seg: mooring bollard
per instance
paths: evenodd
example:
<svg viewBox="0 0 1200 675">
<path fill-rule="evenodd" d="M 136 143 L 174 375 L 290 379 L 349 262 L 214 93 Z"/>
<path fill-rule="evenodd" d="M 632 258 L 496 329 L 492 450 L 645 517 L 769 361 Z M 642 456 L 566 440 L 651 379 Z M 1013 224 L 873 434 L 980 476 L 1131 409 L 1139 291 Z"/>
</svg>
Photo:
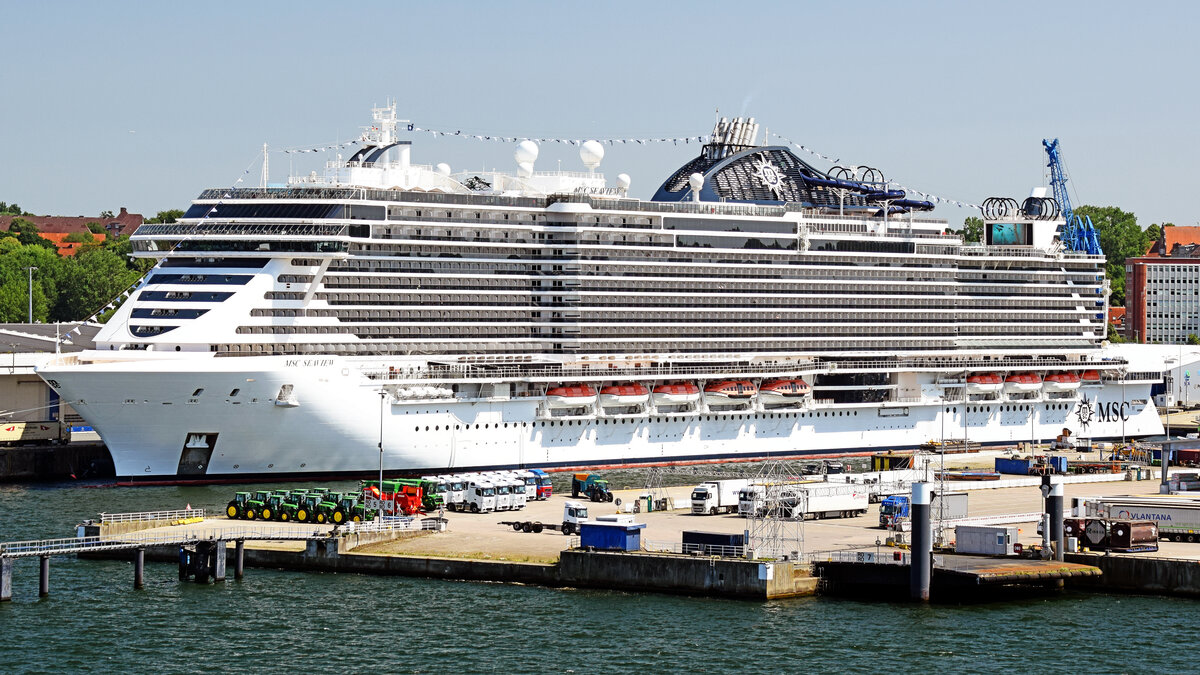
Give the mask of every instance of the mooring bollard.
<svg viewBox="0 0 1200 675">
<path fill-rule="evenodd" d="M 1065 537 L 1063 511 L 1064 503 L 1064 488 L 1062 476 L 1048 476 L 1049 491 L 1046 501 L 1046 511 L 1050 515 L 1049 530 L 1054 551 L 1054 559 L 1059 562 L 1064 561 L 1065 545 Z"/>
<path fill-rule="evenodd" d="M 928 483 L 913 483 L 910 507 L 911 524 L 910 573 L 910 593 L 913 600 L 928 602 L 930 598 L 932 556 L 932 543 L 930 513 L 932 484 Z"/>
<path fill-rule="evenodd" d="M 236 541 L 235 548 L 235 567 L 234 565 L 235 580 L 242 580 L 244 576 L 244 540 L 240 539 Z"/>
<path fill-rule="evenodd" d="M 12 581 L 13 559 L 5 557 L 0 557 L 0 602 L 12 600 Z"/>
<path fill-rule="evenodd" d="M 145 548 L 139 548 L 135 550 L 134 559 L 134 589 L 144 589 L 144 572 L 145 552 Z"/>
<path fill-rule="evenodd" d="M 39 557 L 40 566 L 39 583 L 39 597 L 45 597 L 49 595 L 49 555 L 43 555 Z"/>
</svg>

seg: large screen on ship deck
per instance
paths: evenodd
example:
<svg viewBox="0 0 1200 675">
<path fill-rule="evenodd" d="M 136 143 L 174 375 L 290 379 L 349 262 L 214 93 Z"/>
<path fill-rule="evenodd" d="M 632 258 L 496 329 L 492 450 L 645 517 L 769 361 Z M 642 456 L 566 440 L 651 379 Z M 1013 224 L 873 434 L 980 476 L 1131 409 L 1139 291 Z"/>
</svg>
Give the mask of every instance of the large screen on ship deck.
<svg viewBox="0 0 1200 675">
<path fill-rule="evenodd" d="M 990 223 L 987 229 L 986 245 L 1032 245 L 1032 231 L 1029 223 Z"/>
</svg>

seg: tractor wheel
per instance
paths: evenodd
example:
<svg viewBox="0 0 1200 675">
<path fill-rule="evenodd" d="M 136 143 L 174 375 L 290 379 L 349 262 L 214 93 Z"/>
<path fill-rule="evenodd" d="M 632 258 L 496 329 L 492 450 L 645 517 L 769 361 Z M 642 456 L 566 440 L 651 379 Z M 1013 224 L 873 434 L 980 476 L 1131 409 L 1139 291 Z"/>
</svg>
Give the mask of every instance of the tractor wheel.
<svg viewBox="0 0 1200 675">
<path fill-rule="evenodd" d="M 521 531 L 523 525 L 519 522 L 515 522 L 511 524 L 514 531 Z"/>
<path fill-rule="evenodd" d="M 605 501 L 609 502 L 613 502 L 614 500 L 614 495 L 610 492 L 609 491 L 606 495 Z"/>
<path fill-rule="evenodd" d="M 327 520 L 326 514 L 322 513 L 318 513 L 316 517 L 316 522 L 320 524 L 325 524 Z"/>
<path fill-rule="evenodd" d="M 279 515 L 279 519 L 281 522 L 285 522 L 289 521 L 289 516 L 287 512 L 281 512 Z"/>
<path fill-rule="evenodd" d="M 362 517 L 361 515 L 355 514 L 352 518 L 353 523 L 354 522 L 361 522 L 363 518 Z"/>
<path fill-rule="evenodd" d="M 297 520 L 300 522 L 307 522 L 309 516 L 307 509 L 302 508 L 297 511 Z"/>
<path fill-rule="evenodd" d="M 346 518 L 346 514 L 340 509 L 336 509 L 332 515 L 332 519 L 335 524 L 342 524 Z"/>
<path fill-rule="evenodd" d="M 235 519 L 237 516 L 237 508 L 235 504 L 231 504 L 227 506 L 226 512 L 229 519 Z"/>
<path fill-rule="evenodd" d="M 262 510 L 261 516 L 265 520 L 272 520 L 272 513 L 271 508 L 267 507 Z"/>
<path fill-rule="evenodd" d="M 254 520 L 257 514 L 253 508 L 248 508 L 245 513 L 246 520 Z"/>
</svg>

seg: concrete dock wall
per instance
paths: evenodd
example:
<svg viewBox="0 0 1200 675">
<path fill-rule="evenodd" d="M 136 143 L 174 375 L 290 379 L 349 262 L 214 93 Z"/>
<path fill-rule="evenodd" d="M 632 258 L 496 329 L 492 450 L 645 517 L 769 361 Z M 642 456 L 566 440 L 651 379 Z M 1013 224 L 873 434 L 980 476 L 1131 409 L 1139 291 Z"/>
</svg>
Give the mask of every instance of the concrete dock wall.
<svg viewBox="0 0 1200 675">
<path fill-rule="evenodd" d="M 1097 578 L 1072 579 L 1067 582 L 1071 587 L 1190 597 L 1200 597 L 1200 565 L 1197 561 L 1168 559 L 1130 555 L 1108 555 L 1089 553 L 1078 553 L 1065 555 L 1067 561 L 1093 565 L 1102 569 L 1102 575 Z"/>
<path fill-rule="evenodd" d="M 563 585 L 637 591 L 662 592 L 759 599 L 813 594 L 817 581 L 807 575 L 807 566 L 790 563 L 766 563 L 735 559 L 654 554 L 648 553 L 594 552 L 570 550 L 561 552 L 559 566 L 559 581 Z"/>
<path fill-rule="evenodd" d="M 101 444 L 67 444 L 63 445 L 0 447 L 0 482 L 51 480 L 77 478 L 111 478 L 115 476 L 115 468 L 107 448 Z"/>
</svg>

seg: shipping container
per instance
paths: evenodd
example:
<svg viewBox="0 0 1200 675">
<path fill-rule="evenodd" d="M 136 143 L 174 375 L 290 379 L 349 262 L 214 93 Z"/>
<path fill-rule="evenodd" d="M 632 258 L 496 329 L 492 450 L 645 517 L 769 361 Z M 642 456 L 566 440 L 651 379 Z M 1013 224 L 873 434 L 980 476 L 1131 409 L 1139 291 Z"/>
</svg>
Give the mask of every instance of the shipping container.
<svg viewBox="0 0 1200 675">
<path fill-rule="evenodd" d="M 585 549 L 589 548 L 597 550 L 618 551 L 636 551 L 640 549 L 640 532 L 647 525 L 640 523 L 585 522 L 580 525 L 580 546 Z"/>
<path fill-rule="evenodd" d="M 961 525 L 955 528 L 955 552 L 965 554 L 992 555 L 1016 555 L 1014 546 L 1018 541 L 1018 528 L 1005 526 L 971 526 Z"/>
</svg>

